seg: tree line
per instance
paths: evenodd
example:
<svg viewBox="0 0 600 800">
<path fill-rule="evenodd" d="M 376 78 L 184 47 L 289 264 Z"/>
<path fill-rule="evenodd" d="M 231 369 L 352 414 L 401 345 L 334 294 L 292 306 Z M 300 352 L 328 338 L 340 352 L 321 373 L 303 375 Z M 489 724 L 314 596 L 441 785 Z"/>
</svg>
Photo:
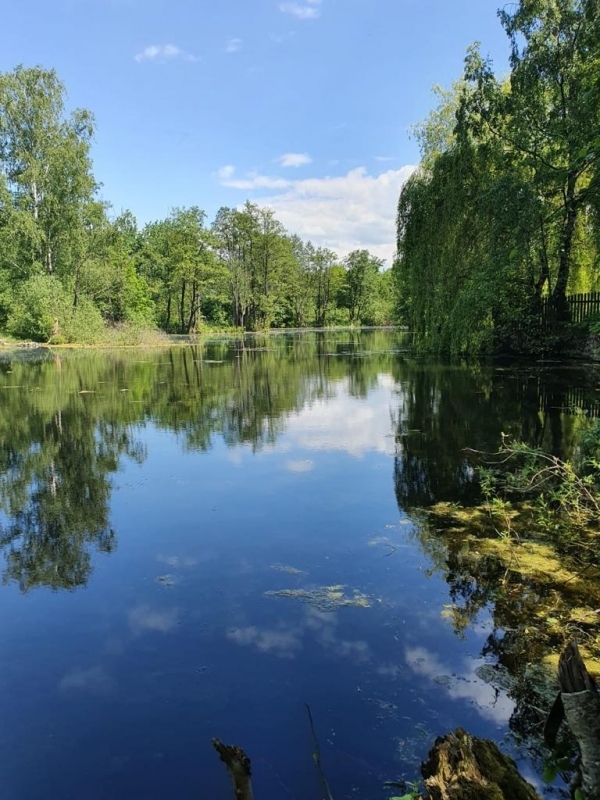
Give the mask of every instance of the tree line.
<svg viewBox="0 0 600 800">
<path fill-rule="evenodd" d="M 241 208 L 221 208 L 211 225 L 200 207 L 174 208 L 167 218 L 139 227 L 132 213 L 111 214 L 111 206 L 101 198 L 92 167 L 91 151 L 95 125 L 93 115 L 84 109 L 66 113 L 66 89 L 54 70 L 20 67 L 0 75 L 0 328 L 15 336 L 42 341 L 96 341 L 108 325 L 158 327 L 168 333 L 191 334 L 205 328 L 235 328 L 254 330 L 284 327 L 378 324 L 391 322 L 393 306 L 391 275 L 383 270 L 383 262 L 365 250 L 356 250 L 343 259 L 331 250 L 305 242 L 285 229 L 271 210 L 248 202 Z"/>
<path fill-rule="evenodd" d="M 497 12 L 510 43 L 510 70 L 507 78 L 499 78 L 476 44 L 468 50 L 463 77 L 448 91 L 438 90 L 439 105 L 416 131 L 422 150 L 421 165 L 402 190 L 398 208 L 398 257 L 394 267 L 400 316 L 411 326 L 422 349 L 457 353 L 503 350 L 538 353 L 561 344 L 568 329 L 568 294 L 599 289 L 600 282 L 600 4 L 595 0 L 522 0 Z M 550 307 L 553 326 L 541 325 L 541 303 Z"/>
</svg>

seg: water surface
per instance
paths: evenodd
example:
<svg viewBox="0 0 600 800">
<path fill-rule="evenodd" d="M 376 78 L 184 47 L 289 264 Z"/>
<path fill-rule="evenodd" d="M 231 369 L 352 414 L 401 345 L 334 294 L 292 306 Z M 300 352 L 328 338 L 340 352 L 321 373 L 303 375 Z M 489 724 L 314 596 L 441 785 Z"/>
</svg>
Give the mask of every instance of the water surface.
<svg viewBox="0 0 600 800">
<path fill-rule="evenodd" d="M 567 412 L 574 396 L 594 414 L 595 390 L 586 373 L 541 366 L 528 368 L 452 367 L 414 361 L 402 334 L 375 331 L 361 333 L 312 333 L 218 341 L 157 351 L 34 353 L 0 360 L 0 533 L 2 585 L 0 589 L 0 783 L 4 800 L 230 797 L 227 778 L 210 745 L 213 736 L 242 745 L 253 758 L 256 798 L 320 798 L 321 790 L 312 758 L 313 744 L 304 704 L 311 706 L 321 744 L 323 761 L 335 798 L 389 798 L 383 782 L 413 777 L 436 736 L 458 725 L 501 742 L 533 777 L 535 768 L 527 757 L 523 697 L 488 678 L 500 661 L 504 632 L 499 623 L 494 592 L 479 592 L 476 609 L 458 626 L 447 608 L 483 585 L 456 570 L 447 546 L 425 534 L 417 509 L 439 501 L 467 501 L 477 491 L 464 447 L 495 449 L 504 430 L 563 453 L 571 446 L 577 418 Z"/>
</svg>

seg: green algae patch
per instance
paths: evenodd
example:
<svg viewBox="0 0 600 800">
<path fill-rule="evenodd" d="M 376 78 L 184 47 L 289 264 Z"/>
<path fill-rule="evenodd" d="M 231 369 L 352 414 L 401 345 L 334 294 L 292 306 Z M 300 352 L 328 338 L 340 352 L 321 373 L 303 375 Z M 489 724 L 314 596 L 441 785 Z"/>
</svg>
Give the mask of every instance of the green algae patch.
<svg viewBox="0 0 600 800">
<path fill-rule="evenodd" d="M 495 514 L 487 503 L 468 508 L 449 503 L 440 503 L 419 513 L 415 535 L 433 562 L 432 572 L 441 572 L 452 587 L 452 601 L 441 610 L 441 616 L 452 625 L 457 635 L 462 637 L 485 607 L 493 614 L 495 629 L 509 632 L 504 645 L 507 660 L 515 665 L 522 662 L 544 664 L 556 670 L 560 653 L 569 640 L 577 639 L 592 674 L 600 675 L 600 571 L 594 557 L 597 535 L 595 531 L 577 528 L 577 547 L 573 547 L 569 529 L 548 532 L 533 525 L 532 507 L 525 503 L 501 509 Z"/>
<path fill-rule="evenodd" d="M 298 575 L 307 574 L 302 570 L 298 569 L 294 567 L 278 563 L 274 564 L 269 567 L 273 570 L 293 575 Z"/>
<path fill-rule="evenodd" d="M 347 591 L 346 585 L 333 585 L 311 589 L 288 589 L 266 592 L 265 597 L 280 597 L 291 598 L 310 605 L 320 611 L 333 612 L 345 607 L 368 608 L 371 604 L 369 598 L 358 590 Z"/>
</svg>

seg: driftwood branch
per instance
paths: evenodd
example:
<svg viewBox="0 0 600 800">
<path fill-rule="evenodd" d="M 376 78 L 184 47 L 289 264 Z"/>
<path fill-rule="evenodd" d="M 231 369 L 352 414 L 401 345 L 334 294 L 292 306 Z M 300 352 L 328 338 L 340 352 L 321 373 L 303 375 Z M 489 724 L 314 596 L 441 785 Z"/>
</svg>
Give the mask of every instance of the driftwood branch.
<svg viewBox="0 0 600 800">
<path fill-rule="evenodd" d="M 249 758 L 241 748 L 222 744 L 218 739 L 213 739 L 213 746 L 226 766 L 232 782 L 235 800 L 253 800 L 253 795 L 251 783 L 251 763 Z"/>
</svg>

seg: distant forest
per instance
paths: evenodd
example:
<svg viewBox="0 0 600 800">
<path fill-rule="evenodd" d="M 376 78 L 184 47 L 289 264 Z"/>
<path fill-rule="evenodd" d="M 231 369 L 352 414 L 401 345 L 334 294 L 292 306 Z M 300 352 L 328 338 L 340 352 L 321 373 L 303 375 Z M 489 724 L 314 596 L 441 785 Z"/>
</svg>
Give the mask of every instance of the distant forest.
<svg viewBox="0 0 600 800">
<path fill-rule="evenodd" d="M 394 304 L 392 274 L 382 270 L 383 262 L 364 250 L 357 250 L 343 259 L 331 250 L 315 246 L 286 231 L 270 209 L 247 203 L 241 208 L 221 208 L 210 225 L 201 207 L 174 208 L 167 218 L 140 227 L 129 211 L 116 216 L 101 198 L 90 160 L 95 121 L 89 110 L 66 111 L 66 89 L 54 70 L 19 67 L 0 76 L 0 330 L 18 338 L 57 342 L 99 342 L 108 328 L 120 327 L 131 332 L 156 327 L 168 333 L 189 334 L 208 329 L 266 330 L 270 328 L 345 325 L 380 325 L 392 322 Z"/>
<path fill-rule="evenodd" d="M 537 354 L 562 344 L 575 333 L 569 323 L 569 294 L 600 290 L 600 3 L 596 0 L 521 0 L 497 12 L 510 44 L 510 72 L 500 78 L 476 45 L 468 49 L 463 77 L 449 90 L 438 89 L 439 105 L 416 131 L 423 152 L 420 167 L 403 187 L 398 209 L 398 257 L 394 268 L 400 314 L 414 332 L 419 349 L 457 354 L 503 350 Z M 587 323 L 592 332 L 600 335 L 600 319 Z"/>
</svg>

